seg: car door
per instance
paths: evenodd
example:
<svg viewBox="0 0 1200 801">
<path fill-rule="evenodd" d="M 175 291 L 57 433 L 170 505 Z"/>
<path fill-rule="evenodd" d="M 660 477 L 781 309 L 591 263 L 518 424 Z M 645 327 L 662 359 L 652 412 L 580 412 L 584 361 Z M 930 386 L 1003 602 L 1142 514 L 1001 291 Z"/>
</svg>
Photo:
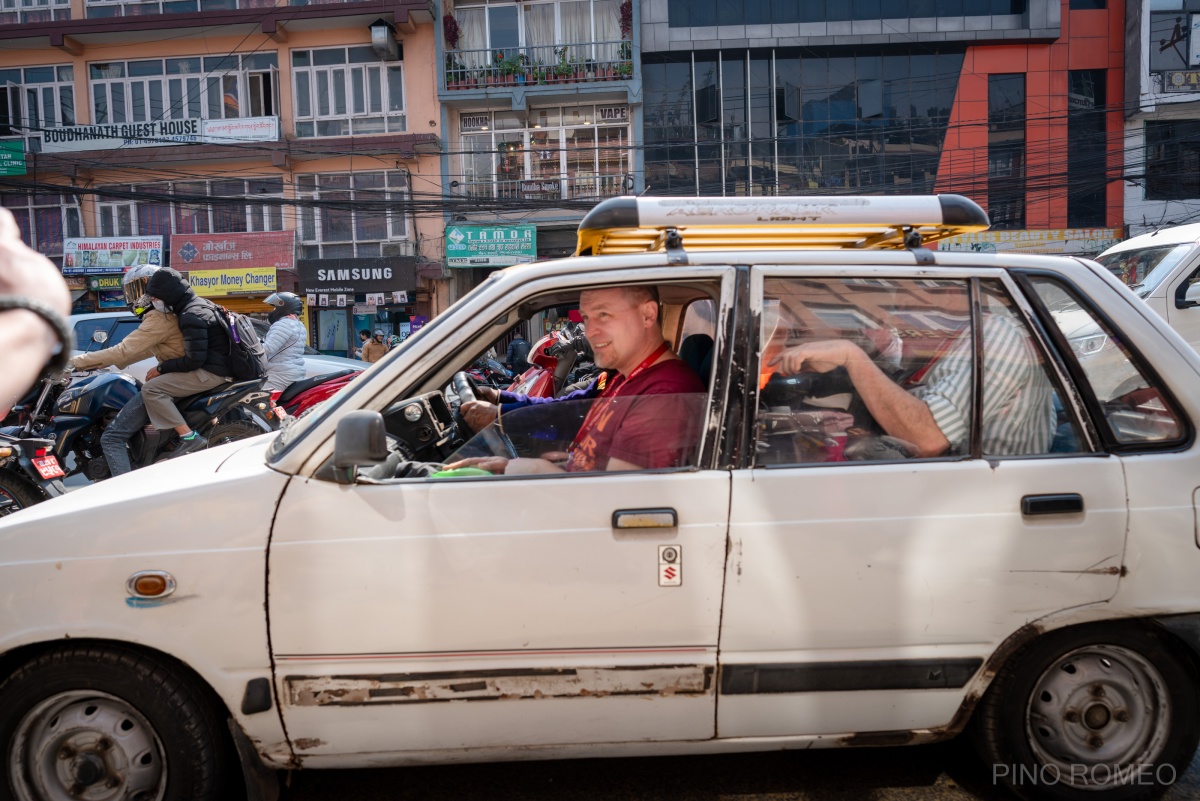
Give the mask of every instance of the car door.
<svg viewBox="0 0 1200 801">
<path fill-rule="evenodd" d="M 1200 270 L 1197 266 L 1197 260 L 1200 255 L 1200 245 L 1187 257 L 1188 266 L 1175 272 L 1167 284 L 1163 301 L 1165 306 L 1165 316 L 1169 324 L 1187 341 L 1195 347 L 1200 341 L 1200 306 L 1185 297 L 1189 288 L 1200 278 Z"/>
<path fill-rule="evenodd" d="M 721 636 L 722 676 L 718 718 L 719 736 L 832 735 L 930 728 L 949 724 L 964 697 L 963 687 L 998 644 L 1027 623 L 1055 610 L 1105 600 L 1116 592 L 1128 515 L 1120 460 L 1098 452 L 1063 391 L 1064 373 L 1044 352 L 1044 340 L 1010 278 L 999 271 L 926 271 L 920 279 L 895 273 L 832 276 L 819 268 L 756 268 L 750 296 L 763 317 L 763 374 L 782 351 L 803 342 L 849 339 L 884 373 L 941 414 L 953 393 L 940 389 L 947 374 L 965 366 L 970 377 L 960 444 L 938 458 L 909 457 L 904 445 L 870 428 L 856 402 L 863 399 L 852 382 L 791 396 L 783 376 L 761 382 L 754 465 L 734 472 L 731 505 L 731 550 Z M 1013 386 L 1017 365 L 1028 371 Z"/>
<path fill-rule="evenodd" d="M 309 476 L 292 479 L 275 520 L 269 558 L 270 627 L 283 719 L 300 758 L 311 765 L 345 754 L 392 754 L 468 749 L 552 747 L 559 744 L 711 738 L 714 734 L 716 654 L 726 549 L 730 475 L 702 457 L 695 469 L 518 477 L 421 479 L 345 485 Z M 688 274 L 714 282 L 723 311 L 733 306 L 729 269 L 696 267 Z M 510 297 L 472 321 L 447 321 L 440 330 L 451 333 L 499 315 L 524 298 Z M 729 336 L 720 324 L 718 343 Z"/>
</svg>

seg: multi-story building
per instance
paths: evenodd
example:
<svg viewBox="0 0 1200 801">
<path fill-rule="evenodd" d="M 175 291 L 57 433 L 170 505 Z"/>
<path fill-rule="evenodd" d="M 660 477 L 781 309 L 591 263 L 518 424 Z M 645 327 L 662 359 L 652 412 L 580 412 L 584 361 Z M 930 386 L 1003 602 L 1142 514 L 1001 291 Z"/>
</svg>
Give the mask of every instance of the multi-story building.
<svg viewBox="0 0 1200 801">
<path fill-rule="evenodd" d="M 442 16 L 438 53 L 438 90 L 448 145 L 444 160 L 448 250 L 454 254 L 448 261 L 459 277 L 459 289 L 475 284 L 488 268 L 507 262 L 567 255 L 574 249 L 576 225 L 584 212 L 602 198 L 631 193 L 636 187 L 634 133 L 640 123 L 641 93 L 634 0 L 550 0 L 543 2 L 487 2 L 480 0 L 445 1 L 439 11 Z M 498 239 L 512 241 L 509 258 L 487 246 Z"/>
<path fill-rule="evenodd" d="M 958 192 L 972 197 L 988 210 L 996 230 L 951 247 L 1094 253 L 1119 236 L 1123 218 L 1121 127 L 1124 8 L 1110 0 L 837 0 L 791 3 L 750 0 L 746 4 L 701 0 L 643 0 L 641 11 L 644 141 L 634 154 L 635 185 L 651 194 L 735 195 Z"/>
<path fill-rule="evenodd" d="M 1124 142 L 1126 171 L 1125 208 L 1131 236 L 1169 226 L 1200 221 L 1200 12 L 1200 3 L 1189 0 L 1127 0 L 1128 57 L 1126 63 L 1127 117 Z"/>
<path fill-rule="evenodd" d="M 440 196 L 440 132 L 433 18 L 428 5 L 417 0 L 332 2 L 286 0 L 15 0 L 0 7 L 0 83 L 0 145 L 11 156 L 0 169 L 0 202 L 15 213 L 29 243 L 64 267 L 81 311 L 116 303 L 120 271 L 130 264 L 156 260 L 188 274 L 197 290 L 238 311 L 263 311 L 262 298 L 275 289 L 298 291 L 311 305 L 307 319 L 316 347 L 341 354 L 358 344 L 353 329 L 367 327 L 397 332 L 436 313 L 449 297 L 442 277 L 442 216 L 437 206 L 422 215 L 423 198 Z"/>
</svg>

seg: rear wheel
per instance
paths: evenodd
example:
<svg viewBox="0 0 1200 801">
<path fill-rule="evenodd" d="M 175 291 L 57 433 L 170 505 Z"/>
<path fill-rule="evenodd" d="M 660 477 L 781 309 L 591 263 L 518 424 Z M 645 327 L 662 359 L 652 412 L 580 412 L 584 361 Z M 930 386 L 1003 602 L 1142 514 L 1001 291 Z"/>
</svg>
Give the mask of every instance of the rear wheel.
<svg viewBox="0 0 1200 801">
<path fill-rule="evenodd" d="M 1014 655 L 998 674 L 975 716 L 975 742 L 995 781 L 1004 784 L 1023 798 L 1065 801 L 1141 801 L 1158 797 L 1186 773 L 1200 737 L 1197 710 L 1198 696 L 1194 680 L 1165 634 L 1138 628 L 1090 626 L 1046 636 Z"/>
<path fill-rule="evenodd" d="M 266 433 L 261 428 L 245 420 L 236 420 L 219 423 L 207 435 L 210 448 Z"/>
<path fill-rule="evenodd" d="M 0 470 L 0 518 L 45 500 L 43 495 L 26 481 L 6 470 Z"/>
<path fill-rule="evenodd" d="M 227 798 L 236 769 L 216 715 L 201 691 L 172 667 L 146 655 L 118 647 L 72 646 L 42 654 L 19 668 L 0 685 L 0 751 L 4 767 L 0 787 L 0 801 L 216 801 Z"/>
</svg>

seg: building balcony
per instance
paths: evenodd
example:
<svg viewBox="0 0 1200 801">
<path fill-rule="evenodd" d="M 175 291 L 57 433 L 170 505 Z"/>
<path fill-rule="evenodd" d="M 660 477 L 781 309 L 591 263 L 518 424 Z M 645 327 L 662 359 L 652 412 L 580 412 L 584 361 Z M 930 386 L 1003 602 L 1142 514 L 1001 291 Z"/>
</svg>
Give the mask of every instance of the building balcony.
<svg viewBox="0 0 1200 801">
<path fill-rule="evenodd" d="M 515 180 L 504 180 L 456 182 L 455 192 L 474 199 L 565 201 L 576 201 L 593 204 L 598 201 L 628 193 L 631 177 L 623 173 L 586 176 L 561 176 L 539 177 Z"/>
<path fill-rule="evenodd" d="M 10 25 L 42 23 L 71 19 L 71 11 L 69 2 L 64 0 L 0 0 L 0 25 Z"/>
<path fill-rule="evenodd" d="M 447 50 L 443 74 L 445 92 L 456 92 L 542 86 L 573 85 L 630 80 L 633 76 L 632 46 L 629 41 L 529 46 L 500 50 Z"/>
<path fill-rule="evenodd" d="M 284 7 L 302 7 L 320 5 L 331 5 L 362 2 L 362 0 L 195 0 L 194 0 L 87 0 L 86 5 L 86 15 L 88 19 L 178 13 L 191 13 Z"/>
</svg>

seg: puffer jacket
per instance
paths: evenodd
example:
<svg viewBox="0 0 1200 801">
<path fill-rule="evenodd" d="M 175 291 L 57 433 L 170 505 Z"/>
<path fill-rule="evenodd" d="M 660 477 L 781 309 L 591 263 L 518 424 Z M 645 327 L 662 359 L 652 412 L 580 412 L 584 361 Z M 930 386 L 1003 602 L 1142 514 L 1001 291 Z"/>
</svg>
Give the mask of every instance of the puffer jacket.
<svg viewBox="0 0 1200 801">
<path fill-rule="evenodd" d="M 160 362 L 181 357 L 184 353 L 184 341 L 176 315 L 151 309 L 144 313 L 137 328 L 116 345 L 106 349 L 73 357 L 72 362 L 73 369 L 88 370 L 110 365 L 122 368 L 153 355 Z"/>
<path fill-rule="evenodd" d="M 268 361 L 266 390 L 281 391 L 285 389 L 292 383 L 305 378 L 306 372 L 303 356 L 307 333 L 302 323 L 294 317 L 283 317 L 271 325 L 263 343 Z"/>
<path fill-rule="evenodd" d="M 154 273 L 147 282 L 146 294 L 161 300 L 177 315 L 184 342 L 184 353 L 181 357 L 162 361 L 158 367 L 159 373 L 188 372 L 203 369 L 218 376 L 231 377 L 229 355 L 232 345 L 227 325 L 219 307 L 211 301 L 198 297 L 180 273 L 170 268 L 163 268 Z"/>
</svg>

